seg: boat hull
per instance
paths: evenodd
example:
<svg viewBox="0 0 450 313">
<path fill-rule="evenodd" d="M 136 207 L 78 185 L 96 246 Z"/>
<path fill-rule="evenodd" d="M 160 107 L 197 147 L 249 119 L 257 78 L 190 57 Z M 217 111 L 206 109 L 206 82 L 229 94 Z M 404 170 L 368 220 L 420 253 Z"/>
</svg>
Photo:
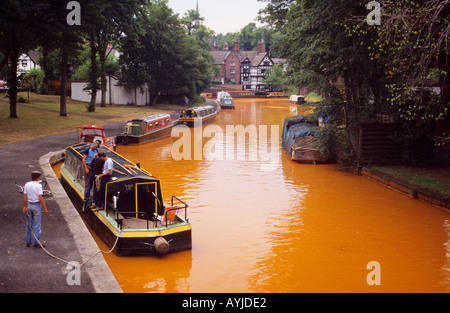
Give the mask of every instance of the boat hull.
<svg viewBox="0 0 450 313">
<path fill-rule="evenodd" d="M 200 118 L 181 118 L 179 119 L 180 123 L 181 123 L 189 127 L 194 127 L 198 125 L 204 125 L 207 123 L 211 122 L 215 119 L 218 112 L 214 113 L 214 114 Z"/>
<path fill-rule="evenodd" d="M 314 148 L 313 144 L 314 136 L 306 136 L 304 137 L 296 138 L 291 150 L 290 156 L 291 160 L 298 162 L 298 163 L 313 164 L 325 163 L 329 161 L 329 156 L 324 154 L 319 150 Z"/>
<path fill-rule="evenodd" d="M 233 105 L 228 105 L 222 104 L 221 107 L 221 109 L 235 109 L 235 106 Z"/>
<path fill-rule="evenodd" d="M 142 135 L 128 135 L 120 134 L 116 136 L 116 144 L 121 145 L 136 145 L 164 138 L 170 136 L 172 131 L 173 125 L 171 125 L 163 129 L 152 132 Z"/>
</svg>

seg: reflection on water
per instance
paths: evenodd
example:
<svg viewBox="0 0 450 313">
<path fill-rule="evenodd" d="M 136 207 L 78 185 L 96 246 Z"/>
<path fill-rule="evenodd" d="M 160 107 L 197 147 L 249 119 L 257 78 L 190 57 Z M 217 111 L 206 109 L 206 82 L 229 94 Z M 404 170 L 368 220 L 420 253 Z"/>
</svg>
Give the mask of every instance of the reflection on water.
<svg viewBox="0 0 450 313">
<path fill-rule="evenodd" d="M 216 136 L 211 139 L 216 152 L 228 149 L 227 143 L 233 143 L 232 149 L 245 152 L 245 158 L 188 160 L 173 161 L 170 148 L 179 138 L 168 138 L 138 146 L 119 146 L 118 151 L 133 162 L 137 162 L 161 180 L 165 200 L 175 195 L 189 204 L 189 216 L 193 229 L 193 250 L 162 257 L 119 258 L 112 254 L 105 257 L 124 292 L 422 292 L 449 292 L 449 214 L 425 203 L 411 199 L 374 182 L 340 170 L 338 165 L 305 165 L 291 162 L 279 147 L 272 147 L 278 157 L 275 163 L 249 157 L 249 149 L 241 150 L 237 141 Z M 280 132 L 284 118 L 296 114 L 296 107 L 286 100 L 236 99 L 236 110 L 222 111 L 214 123 L 225 130 L 226 125 L 279 125 Z M 369 286 L 365 280 L 369 272 L 366 267 L 371 260 L 381 264 L 381 286 Z M 203 138 L 203 144 L 207 143 L 210 138 Z"/>
</svg>

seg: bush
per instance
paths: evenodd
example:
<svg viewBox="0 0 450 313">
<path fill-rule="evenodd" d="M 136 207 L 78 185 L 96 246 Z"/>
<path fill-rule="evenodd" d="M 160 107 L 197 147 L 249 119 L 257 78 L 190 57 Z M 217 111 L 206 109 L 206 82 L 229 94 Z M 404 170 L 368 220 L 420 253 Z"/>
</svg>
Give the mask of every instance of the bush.
<svg viewBox="0 0 450 313">
<path fill-rule="evenodd" d="M 44 90 L 44 72 L 42 69 L 34 68 L 27 72 L 23 77 L 23 88 L 27 90 L 41 94 L 43 94 Z"/>
</svg>

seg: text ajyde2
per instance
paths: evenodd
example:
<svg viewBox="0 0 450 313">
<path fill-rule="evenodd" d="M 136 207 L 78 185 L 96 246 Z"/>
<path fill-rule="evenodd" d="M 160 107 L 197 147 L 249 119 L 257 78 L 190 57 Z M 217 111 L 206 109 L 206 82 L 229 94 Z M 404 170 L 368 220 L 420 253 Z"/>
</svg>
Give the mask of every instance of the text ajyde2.
<svg viewBox="0 0 450 313">
<path fill-rule="evenodd" d="M 238 297 L 240 298 L 230 297 L 225 300 L 227 301 L 221 301 L 210 299 L 197 299 L 191 297 L 182 301 L 182 308 L 205 308 L 211 310 L 211 311 L 219 307 L 223 308 L 238 309 L 242 310 L 248 308 L 266 308 L 266 298 L 254 297 Z"/>
</svg>

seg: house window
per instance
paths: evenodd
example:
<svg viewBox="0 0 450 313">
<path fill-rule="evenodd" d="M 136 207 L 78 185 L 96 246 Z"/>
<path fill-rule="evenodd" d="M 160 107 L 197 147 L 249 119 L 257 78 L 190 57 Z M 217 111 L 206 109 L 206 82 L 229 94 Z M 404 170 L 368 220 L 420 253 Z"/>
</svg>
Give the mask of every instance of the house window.
<svg viewBox="0 0 450 313">
<path fill-rule="evenodd" d="M 230 65 L 231 66 L 235 66 L 235 62 L 231 62 Z"/>
<path fill-rule="evenodd" d="M 235 74 L 235 70 L 233 69 L 231 69 L 230 72 L 230 74 Z"/>
</svg>

